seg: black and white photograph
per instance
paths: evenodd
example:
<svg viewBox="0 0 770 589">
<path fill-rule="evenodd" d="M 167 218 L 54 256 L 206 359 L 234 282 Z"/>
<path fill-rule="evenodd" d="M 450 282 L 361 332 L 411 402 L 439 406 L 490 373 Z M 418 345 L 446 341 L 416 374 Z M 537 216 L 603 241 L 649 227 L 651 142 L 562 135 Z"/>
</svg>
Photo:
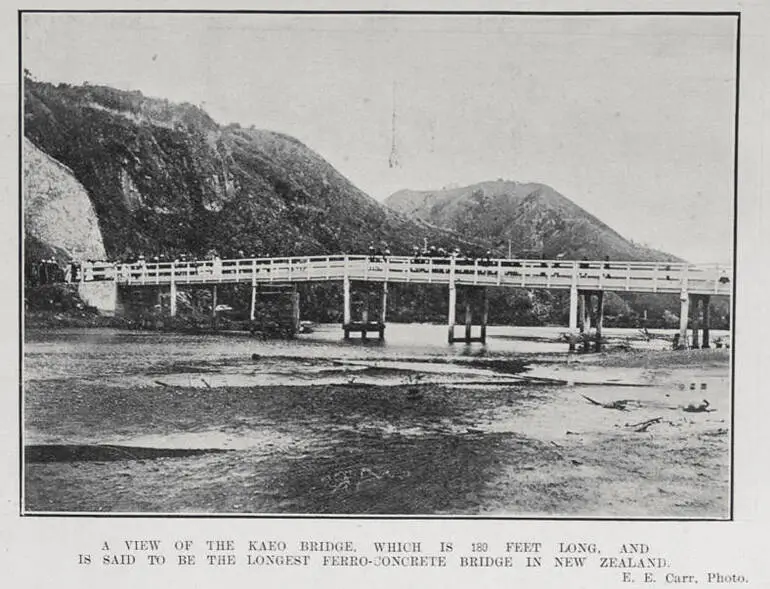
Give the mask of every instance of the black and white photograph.
<svg viewBox="0 0 770 589">
<path fill-rule="evenodd" d="M 339 12 L 27 12 L 19 14 L 21 370 L 21 510 L 23 514 L 590 520 L 732 520 L 733 512 L 734 381 L 738 154 L 739 20 L 735 14 Z"/>
</svg>

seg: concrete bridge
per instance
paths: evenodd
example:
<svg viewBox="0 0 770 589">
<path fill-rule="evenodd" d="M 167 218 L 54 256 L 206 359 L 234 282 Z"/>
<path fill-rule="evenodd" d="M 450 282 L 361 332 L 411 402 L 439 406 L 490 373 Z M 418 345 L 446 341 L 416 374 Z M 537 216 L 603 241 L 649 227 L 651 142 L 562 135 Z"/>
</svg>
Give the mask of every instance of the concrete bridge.
<svg viewBox="0 0 770 589">
<path fill-rule="evenodd" d="M 488 310 L 486 291 L 487 287 L 570 290 L 569 330 L 572 350 L 579 333 L 587 335 L 593 322 L 597 347 L 601 341 L 604 292 L 673 293 L 680 296 L 680 341 L 686 346 L 689 317 L 693 334 L 693 347 L 699 347 L 698 329 L 703 328 L 703 347 L 709 347 L 709 306 L 710 296 L 732 296 L 732 267 L 713 264 L 664 263 L 620 261 L 575 261 L 553 260 L 385 257 L 338 255 L 282 258 L 259 258 L 152 263 L 117 264 L 106 262 L 82 263 L 76 279 L 83 300 L 105 312 L 119 312 L 120 292 L 125 289 L 144 288 L 168 289 L 170 296 L 170 316 L 176 315 L 176 292 L 186 286 L 211 286 L 216 307 L 216 289 L 219 284 L 248 283 L 252 284 L 251 317 L 253 321 L 258 286 L 267 284 L 289 288 L 295 300 L 294 305 L 297 323 L 300 317 L 296 283 L 342 281 L 344 297 L 343 328 L 346 338 L 352 332 L 377 332 L 383 338 L 386 318 L 388 283 L 407 283 L 448 285 L 448 341 L 485 342 Z M 381 283 L 381 303 L 378 317 L 371 321 L 366 308 L 354 321 L 351 311 L 351 289 L 354 282 Z M 455 336 L 457 288 L 465 290 L 465 335 L 460 337 Z M 479 336 L 472 337 L 474 297 L 480 316 Z M 480 291 L 480 297 L 469 296 L 474 291 Z"/>
</svg>

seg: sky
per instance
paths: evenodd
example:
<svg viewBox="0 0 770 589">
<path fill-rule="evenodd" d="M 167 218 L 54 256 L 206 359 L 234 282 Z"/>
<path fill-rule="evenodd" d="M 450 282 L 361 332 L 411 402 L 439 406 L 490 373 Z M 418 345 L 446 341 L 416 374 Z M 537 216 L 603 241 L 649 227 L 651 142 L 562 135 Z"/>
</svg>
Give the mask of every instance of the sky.
<svg viewBox="0 0 770 589">
<path fill-rule="evenodd" d="M 221 124 L 235 123 L 291 134 L 323 156 L 353 183 L 379 201 L 403 188 L 427 190 L 497 179 L 547 183 L 628 238 L 696 262 L 728 262 L 732 260 L 736 19 L 724 16 L 486 16 L 242 15 L 24 14 L 22 27 L 22 61 L 36 79 L 53 82 L 102 84 L 200 106 Z M 399 165 L 388 165 L 394 143 Z"/>
</svg>

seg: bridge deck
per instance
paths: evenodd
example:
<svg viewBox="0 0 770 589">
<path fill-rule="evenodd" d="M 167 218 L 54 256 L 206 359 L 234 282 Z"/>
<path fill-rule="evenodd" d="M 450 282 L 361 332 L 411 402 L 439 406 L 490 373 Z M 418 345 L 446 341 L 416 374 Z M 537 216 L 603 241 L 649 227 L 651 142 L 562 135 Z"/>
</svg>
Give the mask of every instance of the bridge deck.
<svg viewBox="0 0 770 589">
<path fill-rule="evenodd" d="M 685 290 L 692 294 L 731 295 L 732 267 L 713 264 L 656 263 L 650 262 L 535 260 L 511 259 L 476 260 L 443 258 L 415 258 L 394 256 L 373 259 L 366 256 L 345 256 L 218 260 L 158 263 L 115 264 L 104 262 L 84 263 L 78 279 L 84 282 L 110 280 L 122 285 L 139 286 L 161 285 L 170 283 L 197 285 L 224 283 L 285 283 L 348 280 L 429 284 L 444 284 L 559 289 L 568 289 L 574 284 L 581 290 L 591 290 L 666 293 L 679 293 Z"/>
</svg>

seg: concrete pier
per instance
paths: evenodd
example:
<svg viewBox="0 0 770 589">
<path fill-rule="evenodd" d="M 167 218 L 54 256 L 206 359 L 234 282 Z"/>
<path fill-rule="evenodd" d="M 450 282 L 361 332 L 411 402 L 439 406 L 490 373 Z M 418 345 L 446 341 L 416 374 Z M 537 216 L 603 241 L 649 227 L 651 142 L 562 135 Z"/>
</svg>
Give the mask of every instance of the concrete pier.
<svg viewBox="0 0 770 589">
<path fill-rule="evenodd" d="M 472 328 L 472 320 L 471 297 L 471 293 L 466 290 L 465 297 L 465 341 L 468 342 L 471 340 Z"/>
<path fill-rule="evenodd" d="M 568 335 L 569 341 L 569 351 L 574 352 L 576 347 L 577 335 L 578 313 L 578 302 L 579 296 L 577 287 L 574 283 L 570 289 L 569 314 L 569 331 Z"/>
<path fill-rule="evenodd" d="M 489 305 L 487 288 L 483 288 L 482 315 L 482 321 L 480 331 L 480 339 L 482 343 L 486 343 L 486 337 L 488 318 Z"/>
<path fill-rule="evenodd" d="M 292 321 L 294 332 L 298 333 L 300 329 L 300 294 L 297 289 L 296 285 L 294 284 L 291 292 L 292 308 Z"/>
<path fill-rule="evenodd" d="M 212 300 L 211 309 L 212 325 L 215 329 L 217 326 L 217 313 L 216 308 L 218 304 L 218 289 L 216 284 L 212 286 Z"/>
<path fill-rule="evenodd" d="M 688 349 L 688 332 L 687 334 L 689 311 L 689 294 L 684 288 L 680 295 L 680 317 L 679 340 L 678 349 Z"/>
<path fill-rule="evenodd" d="M 251 296 L 250 309 L 250 321 L 254 322 L 255 318 L 256 303 L 257 291 L 257 284 L 254 278 L 252 278 Z"/>
<path fill-rule="evenodd" d="M 380 340 L 384 339 L 385 323 L 385 319 L 387 311 L 387 283 L 383 283 L 380 299 L 380 307 L 377 321 L 370 321 L 369 316 L 370 292 L 366 291 L 361 302 L 360 309 L 360 320 L 356 321 L 352 319 L 352 302 L 351 285 L 350 280 L 346 277 L 343 281 L 343 303 L 344 307 L 343 316 L 343 324 L 344 338 L 349 340 L 351 332 L 356 333 L 360 333 L 362 339 L 367 339 L 369 332 L 376 332 Z"/>
<path fill-rule="evenodd" d="M 346 277 L 343 281 L 343 321 L 345 324 L 350 323 L 351 317 L 351 287 L 349 278 Z"/>
<path fill-rule="evenodd" d="M 169 293 L 170 299 L 170 310 L 169 312 L 171 317 L 176 317 L 177 313 L 177 289 L 176 282 L 171 282 L 170 287 Z"/>
<path fill-rule="evenodd" d="M 602 333 L 604 313 L 603 307 L 604 299 L 604 291 L 596 291 L 596 297 L 597 301 L 596 306 L 596 318 L 595 322 L 596 326 L 596 340 L 595 338 L 596 351 L 600 351 L 602 346 Z"/>
<path fill-rule="evenodd" d="M 701 300 L 699 296 L 695 295 L 691 295 L 690 308 L 690 318 L 692 337 L 691 347 L 695 350 L 700 348 L 699 334 L 700 324 L 700 317 L 701 307 L 700 309 Z"/>
<path fill-rule="evenodd" d="M 453 281 L 449 286 L 448 316 L 448 343 L 453 343 L 454 341 L 455 320 L 456 312 L 456 287 Z"/>
<path fill-rule="evenodd" d="M 464 335 L 460 337 L 455 337 L 456 295 L 456 289 L 450 286 L 448 332 L 448 341 L 450 344 L 455 342 L 472 343 L 486 343 L 486 330 L 488 318 L 488 299 L 485 287 L 464 287 Z M 477 292 L 481 292 L 481 315 L 480 334 L 476 337 L 472 336 L 474 295 Z"/>
</svg>

